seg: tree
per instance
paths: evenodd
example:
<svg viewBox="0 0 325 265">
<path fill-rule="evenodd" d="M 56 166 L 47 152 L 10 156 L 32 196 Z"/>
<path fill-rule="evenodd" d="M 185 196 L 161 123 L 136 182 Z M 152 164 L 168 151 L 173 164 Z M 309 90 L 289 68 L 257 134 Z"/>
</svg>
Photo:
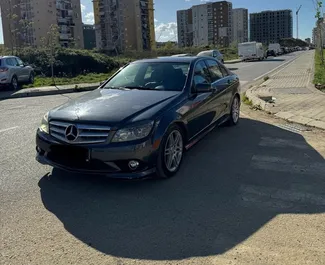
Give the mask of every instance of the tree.
<svg viewBox="0 0 325 265">
<path fill-rule="evenodd" d="M 51 24 L 49 28 L 49 30 L 46 37 L 42 38 L 42 42 L 44 46 L 44 49 L 47 55 L 51 69 L 51 75 L 53 84 L 55 84 L 54 75 L 54 65 L 56 61 L 57 53 L 59 46 L 59 28 L 57 24 Z"/>
<path fill-rule="evenodd" d="M 316 9 L 316 13 L 315 17 L 317 20 L 317 31 L 319 40 L 318 43 L 321 59 L 321 64 L 324 65 L 324 51 L 323 53 L 324 47 L 323 41 L 324 35 L 323 37 L 324 31 L 324 23 L 322 15 L 322 1 L 317 1 Z"/>
</svg>

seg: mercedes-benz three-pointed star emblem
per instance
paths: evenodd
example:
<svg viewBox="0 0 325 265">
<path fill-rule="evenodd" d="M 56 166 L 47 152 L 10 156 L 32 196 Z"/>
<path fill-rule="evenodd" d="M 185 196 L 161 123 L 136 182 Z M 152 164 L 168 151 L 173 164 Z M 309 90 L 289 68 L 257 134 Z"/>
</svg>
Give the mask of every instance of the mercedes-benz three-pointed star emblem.
<svg viewBox="0 0 325 265">
<path fill-rule="evenodd" d="M 72 142 L 76 140 L 78 138 L 79 134 L 78 128 L 74 125 L 70 125 L 66 128 L 65 133 L 65 137 L 68 141 Z"/>
</svg>

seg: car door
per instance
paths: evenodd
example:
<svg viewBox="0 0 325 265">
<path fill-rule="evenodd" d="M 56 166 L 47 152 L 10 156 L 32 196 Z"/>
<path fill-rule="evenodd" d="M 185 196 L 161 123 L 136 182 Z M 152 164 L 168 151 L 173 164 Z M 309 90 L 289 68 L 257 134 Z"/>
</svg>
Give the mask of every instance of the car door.
<svg viewBox="0 0 325 265">
<path fill-rule="evenodd" d="M 30 71 L 28 67 L 25 67 L 25 65 L 21 59 L 17 57 L 15 57 L 15 59 L 17 62 L 17 64 L 20 70 L 20 74 L 19 81 L 21 81 L 25 82 L 29 80 L 29 77 Z"/>
<path fill-rule="evenodd" d="M 206 62 L 207 65 L 211 76 L 212 82 L 212 87 L 214 91 L 212 96 L 208 104 L 209 111 L 214 113 L 214 117 L 212 121 L 213 122 L 214 122 L 220 118 L 223 114 L 227 106 L 226 105 L 226 93 L 228 85 L 228 79 L 224 77 L 224 76 L 221 70 L 220 63 L 219 63 L 215 60 L 207 59 Z"/>
<path fill-rule="evenodd" d="M 221 116 L 228 114 L 229 114 L 231 105 L 232 103 L 233 96 L 238 89 L 239 85 L 239 80 L 238 76 L 232 73 L 223 65 L 219 63 L 219 65 L 221 72 L 222 72 L 225 85 L 225 91 L 223 92 L 222 99 L 225 105 L 225 107 L 222 113 L 221 112 Z"/>
<path fill-rule="evenodd" d="M 213 119 L 213 115 L 209 110 L 207 106 L 209 102 L 213 96 L 213 92 L 199 93 L 195 92 L 195 85 L 202 83 L 203 84 L 211 84 L 211 77 L 204 60 L 200 60 L 195 64 L 193 72 L 193 77 L 191 90 L 188 101 L 186 106 L 189 110 L 186 116 L 187 124 L 188 128 L 189 138 L 190 139 L 194 137 L 198 134 L 205 128 L 210 125 L 210 124 Z"/>
</svg>

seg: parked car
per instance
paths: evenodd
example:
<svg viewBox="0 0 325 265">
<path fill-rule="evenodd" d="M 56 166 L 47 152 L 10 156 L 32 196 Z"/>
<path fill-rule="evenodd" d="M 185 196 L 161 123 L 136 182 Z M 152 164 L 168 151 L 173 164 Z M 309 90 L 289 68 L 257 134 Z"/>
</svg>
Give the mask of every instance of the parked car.
<svg viewBox="0 0 325 265">
<path fill-rule="evenodd" d="M 142 60 L 131 63 L 121 69 L 99 88 L 49 111 L 43 118 L 36 135 L 37 160 L 41 163 L 65 170 L 76 172 L 100 174 L 118 178 L 141 178 L 155 173 L 162 178 L 167 178 L 175 175 L 180 168 L 184 152 L 197 142 L 216 126 L 225 123 L 232 125 L 238 124 L 240 109 L 239 78 L 218 61 L 211 57 L 166 57 L 162 58 Z"/>
<path fill-rule="evenodd" d="M 273 57 L 276 57 L 276 54 L 274 50 L 267 50 L 267 57 L 271 57 L 269 56 Z"/>
<path fill-rule="evenodd" d="M 218 60 L 224 64 L 224 60 L 223 56 L 220 51 L 216 50 L 206 50 L 208 51 L 203 51 L 197 54 L 199 55 L 196 56 L 207 56 L 212 57 Z"/>
<path fill-rule="evenodd" d="M 4 57 L 0 57 L 0 85 L 9 85 L 14 90 L 18 89 L 19 85 L 25 83 L 30 83 L 30 84 L 34 83 L 34 71 L 32 67 L 26 64 L 19 58 L 15 56 L 2 56 Z"/>
</svg>

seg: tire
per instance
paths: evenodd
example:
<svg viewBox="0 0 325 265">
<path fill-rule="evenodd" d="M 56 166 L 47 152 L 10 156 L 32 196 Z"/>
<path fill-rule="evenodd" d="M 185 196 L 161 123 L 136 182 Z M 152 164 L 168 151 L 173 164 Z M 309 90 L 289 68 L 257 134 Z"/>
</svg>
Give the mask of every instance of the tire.
<svg viewBox="0 0 325 265">
<path fill-rule="evenodd" d="M 32 84 L 34 84 L 35 79 L 34 78 L 34 74 L 35 73 L 31 72 L 29 78 L 29 82 L 27 83 Z"/>
<path fill-rule="evenodd" d="M 234 126 L 238 124 L 240 115 L 240 101 L 239 96 L 235 96 L 232 102 L 231 107 L 229 119 L 228 118 L 227 125 L 230 126 Z"/>
<path fill-rule="evenodd" d="M 164 136 L 159 149 L 159 153 L 157 161 L 157 175 L 159 178 L 166 179 L 171 177 L 175 175 L 179 171 L 183 159 L 184 151 L 184 134 L 181 128 L 176 125 L 172 125 L 167 131 Z M 171 149 L 172 137 L 174 140 L 177 138 L 179 144 L 175 146 Z M 170 154 L 172 157 L 168 157 L 172 160 L 168 160 L 167 150 L 168 148 L 173 154 Z M 171 165 L 168 164 L 168 161 L 171 161 Z"/>
<path fill-rule="evenodd" d="M 11 81 L 10 85 L 13 90 L 17 90 L 19 87 L 18 80 L 16 76 L 13 76 Z"/>
</svg>

